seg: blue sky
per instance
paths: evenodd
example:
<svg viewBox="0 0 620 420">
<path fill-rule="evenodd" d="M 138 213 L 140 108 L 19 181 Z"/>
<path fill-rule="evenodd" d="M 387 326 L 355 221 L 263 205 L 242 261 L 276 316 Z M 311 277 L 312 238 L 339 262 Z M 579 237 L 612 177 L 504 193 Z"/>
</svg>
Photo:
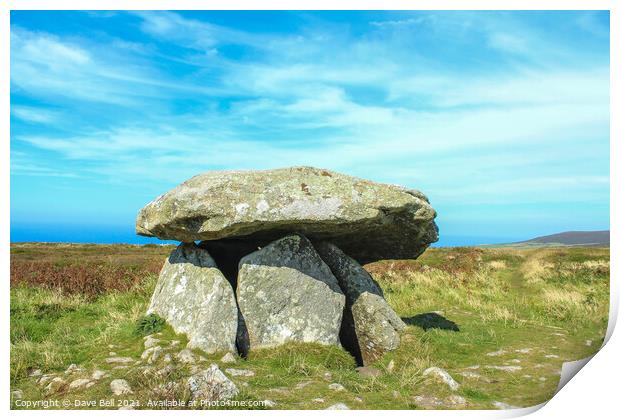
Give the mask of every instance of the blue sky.
<svg viewBox="0 0 620 420">
<path fill-rule="evenodd" d="M 131 241 L 136 211 L 150 200 L 195 174 L 213 169 L 257 169 L 309 164 L 379 181 L 405 185 L 425 191 L 437 211 L 443 245 L 520 239 L 567 230 L 608 229 L 609 223 L 609 12 L 156 12 L 12 12 L 11 20 L 11 240 Z"/>
</svg>

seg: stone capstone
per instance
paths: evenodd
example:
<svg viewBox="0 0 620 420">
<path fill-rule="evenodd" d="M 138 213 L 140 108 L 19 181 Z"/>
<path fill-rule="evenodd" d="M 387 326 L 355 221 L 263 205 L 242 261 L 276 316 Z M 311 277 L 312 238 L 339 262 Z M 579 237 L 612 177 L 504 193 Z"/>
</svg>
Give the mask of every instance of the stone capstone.
<svg viewBox="0 0 620 420">
<path fill-rule="evenodd" d="M 291 167 L 279 169 L 258 171 L 213 171 L 197 175 L 157 198 L 140 210 L 136 222 L 136 232 L 141 235 L 186 242 L 239 238 L 261 247 L 294 231 L 314 239 L 327 240 L 361 263 L 365 263 L 381 259 L 416 258 L 432 243 L 438 240 L 438 231 L 434 220 L 436 213 L 422 192 L 395 185 L 377 183 L 327 170 L 308 167 Z"/>
</svg>

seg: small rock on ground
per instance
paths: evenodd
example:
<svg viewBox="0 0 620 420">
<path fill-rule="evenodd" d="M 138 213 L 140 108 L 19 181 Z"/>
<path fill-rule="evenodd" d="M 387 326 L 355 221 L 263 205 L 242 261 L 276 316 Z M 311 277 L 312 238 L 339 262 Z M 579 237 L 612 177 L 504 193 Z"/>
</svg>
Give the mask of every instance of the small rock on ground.
<svg viewBox="0 0 620 420">
<path fill-rule="evenodd" d="M 73 381 L 69 384 L 69 389 L 73 389 L 92 386 L 94 384 L 90 379 L 82 378 L 81 379 L 77 379 Z"/>
<path fill-rule="evenodd" d="M 147 349 L 153 347 L 155 347 L 161 340 L 154 338 L 150 336 L 146 336 L 144 342 L 144 348 Z"/>
<path fill-rule="evenodd" d="M 65 369 L 65 374 L 68 375 L 81 371 L 82 369 L 75 364 L 70 364 L 66 370 Z"/>
<path fill-rule="evenodd" d="M 23 398 L 23 394 L 22 390 L 15 390 L 11 392 L 11 397 L 14 399 L 21 399 Z"/>
<path fill-rule="evenodd" d="M 311 401 L 318 403 L 323 403 L 325 400 L 322 398 L 315 398 Z"/>
<path fill-rule="evenodd" d="M 390 360 L 390 361 L 387 366 L 386 369 L 388 373 L 392 373 L 394 369 L 395 365 L 395 364 L 394 360 Z"/>
<path fill-rule="evenodd" d="M 272 407 L 276 406 L 276 403 L 274 401 L 270 400 L 263 400 L 263 406 L 268 407 Z"/>
<path fill-rule="evenodd" d="M 196 362 L 196 359 L 192 351 L 188 349 L 182 349 L 177 355 L 177 359 L 182 363 L 191 364 Z"/>
<path fill-rule="evenodd" d="M 325 409 L 328 410 L 349 410 L 349 408 L 346 404 L 342 403 L 336 403 Z"/>
<path fill-rule="evenodd" d="M 99 380 L 105 377 L 108 374 L 104 371 L 100 370 L 96 370 L 92 373 L 91 378 L 91 379 L 95 380 Z"/>
<path fill-rule="evenodd" d="M 129 384 L 126 380 L 122 379 L 115 379 L 110 383 L 110 387 L 115 396 L 116 395 L 132 394 L 133 392 Z"/>
<path fill-rule="evenodd" d="M 157 361 L 163 352 L 163 350 L 161 346 L 153 346 L 155 347 L 150 347 L 145 350 L 141 355 L 141 359 L 147 361 L 147 363 L 151 364 Z"/>
<path fill-rule="evenodd" d="M 377 377 L 381 375 L 382 373 L 380 369 L 374 367 L 368 366 L 362 366 L 364 367 L 360 367 L 356 368 L 356 371 L 363 377 Z"/>
<path fill-rule="evenodd" d="M 515 372 L 522 369 L 522 367 L 520 366 L 513 366 L 507 365 L 503 366 L 491 365 L 486 365 L 485 368 L 490 369 L 503 371 L 510 372 Z"/>
<path fill-rule="evenodd" d="M 432 409 L 443 406 L 443 401 L 438 398 L 434 396 L 413 396 L 413 400 L 417 406 L 427 409 Z"/>
<path fill-rule="evenodd" d="M 328 388 L 331 390 L 339 392 L 345 390 L 344 386 L 338 383 L 333 383 L 328 386 Z"/>
<path fill-rule="evenodd" d="M 239 376 L 250 377 L 255 375 L 255 372 L 251 370 L 245 369 L 226 368 L 228 369 L 225 369 L 226 373 L 230 374 L 231 376 L 235 376 L 235 377 Z"/>
<path fill-rule="evenodd" d="M 502 402 L 498 401 L 494 401 L 493 404 L 493 406 L 499 409 L 505 410 L 510 409 L 516 409 L 521 407 L 519 407 L 513 406 L 509 404 Z"/>
<path fill-rule="evenodd" d="M 46 387 L 46 392 L 49 393 L 54 393 L 59 391 L 66 386 L 66 382 L 61 378 L 60 377 L 56 377 L 51 380 L 51 381 Z"/>
<path fill-rule="evenodd" d="M 442 369 L 437 367 L 430 367 L 423 372 L 423 376 L 427 376 L 432 375 L 438 378 L 443 382 L 446 383 L 451 390 L 456 390 L 459 388 L 459 384 L 453 379 L 449 373 Z"/>
<path fill-rule="evenodd" d="M 130 363 L 134 361 L 133 358 L 129 357 L 110 357 L 105 359 L 106 362 L 110 364 L 125 364 Z"/>
<path fill-rule="evenodd" d="M 507 353 L 505 350 L 501 349 L 493 352 L 489 352 L 485 354 L 488 356 L 493 356 L 491 357 L 503 355 Z"/>
<path fill-rule="evenodd" d="M 223 373 L 216 364 L 212 364 L 209 368 L 195 374 L 188 379 L 188 387 L 194 399 L 202 399 L 211 401 L 224 400 L 228 400 L 236 396 L 239 392 L 237 386 L 229 379 Z"/>
<path fill-rule="evenodd" d="M 232 353 L 228 352 L 221 358 L 221 362 L 224 363 L 234 363 L 236 362 L 236 358 L 235 357 Z"/>
</svg>

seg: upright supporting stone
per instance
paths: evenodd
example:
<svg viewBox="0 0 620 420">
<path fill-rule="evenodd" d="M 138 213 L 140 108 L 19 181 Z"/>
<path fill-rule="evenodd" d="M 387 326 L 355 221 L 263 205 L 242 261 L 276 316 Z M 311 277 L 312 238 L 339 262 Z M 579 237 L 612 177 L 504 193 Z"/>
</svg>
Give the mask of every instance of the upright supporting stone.
<svg viewBox="0 0 620 420">
<path fill-rule="evenodd" d="M 334 275 L 321 259 L 308 239 L 300 235 L 290 235 L 271 243 L 265 247 L 242 258 L 239 265 L 237 296 L 239 306 L 247 327 L 250 349 L 276 346 L 290 341 L 329 344 L 339 344 L 339 335 L 345 298 Z"/>
<path fill-rule="evenodd" d="M 388 351 L 396 349 L 400 343 L 399 331 L 405 328 L 405 324 L 384 299 L 380 288 L 362 266 L 333 244 L 326 242 L 315 244 L 316 249 L 323 261 L 325 261 L 337 279 L 346 297 L 346 302 L 340 338 L 344 347 L 352 353 L 360 364 L 367 365 L 378 359 Z"/>
<path fill-rule="evenodd" d="M 185 333 L 189 339 L 188 347 L 198 348 L 208 353 L 220 351 L 235 351 L 235 343 L 237 331 L 237 307 L 232 287 L 217 267 L 214 261 L 206 250 L 198 247 L 192 243 L 186 243 L 178 246 L 170 255 L 160 273 L 158 282 L 152 297 L 148 313 L 156 313 L 165 319 L 177 333 Z"/>
</svg>

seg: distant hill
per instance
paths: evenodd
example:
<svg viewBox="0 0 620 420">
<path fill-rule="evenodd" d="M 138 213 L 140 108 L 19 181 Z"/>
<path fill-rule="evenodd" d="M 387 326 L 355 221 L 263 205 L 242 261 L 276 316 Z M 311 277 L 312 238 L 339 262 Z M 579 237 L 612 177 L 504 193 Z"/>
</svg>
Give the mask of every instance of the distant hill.
<svg viewBox="0 0 620 420">
<path fill-rule="evenodd" d="M 571 231 L 538 237 L 528 240 L 506 245 L 535 246 L 555 245 L 564 246 L 610 246 L 610 230 L 605 230 L 603 231 Z"/>
</svg>

